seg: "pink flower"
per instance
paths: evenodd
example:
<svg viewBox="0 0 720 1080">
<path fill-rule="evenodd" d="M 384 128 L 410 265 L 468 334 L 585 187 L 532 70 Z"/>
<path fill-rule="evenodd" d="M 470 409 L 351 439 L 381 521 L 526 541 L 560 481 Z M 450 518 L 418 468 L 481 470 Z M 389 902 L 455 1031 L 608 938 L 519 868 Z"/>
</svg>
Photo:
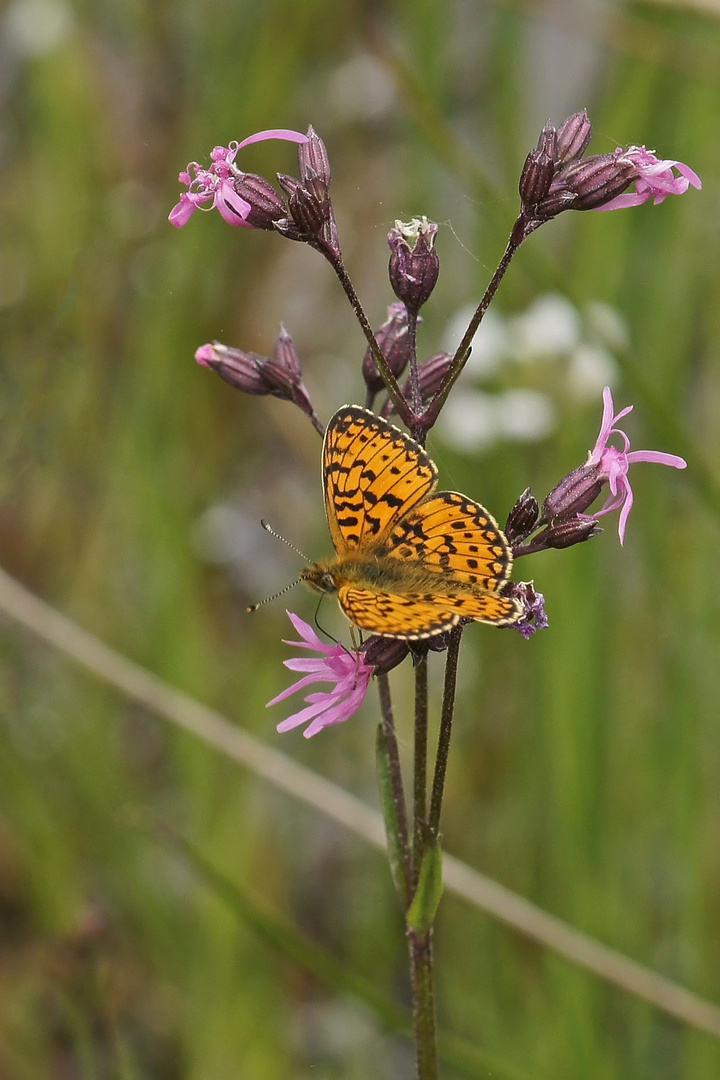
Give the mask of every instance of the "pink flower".
<svg viewBox="0 0 720 1080">
<path fill-rule="evenodd" d="M 618 529 L 621 544 L 623 544 L 627 520 L 633 504 L 633 493 L 627 476 L 630 465 L 644 460 L 683 469 L 687 466 L 686 460 L 678 456 L 657 451 L 629 451 L 630 441 L 625 432 L 615 426 L 617 422 L 632 411 L 633 406 L 628 406 L 615 415 L 611 389 L 607 386 L 603 392 L 604 407 L 600 433 L 587 462 L 587 467 L 597 468 L 596 480 L 600 483 L 608 482 L 610 493 L 604 506 L 592 515 L 579 515 L 585 518 L 597 518 L 621 507 Z M 607 442 L 613 434 L 619 436 L 623 444 L 622 450 L 612 446 Z"/>
<path fill-rule="evenodd" d="M 317 636 L 310 625 L 288 611 L 288 617 L 303 640 L 284 642 L 304 649 L 318 650 L 322 655 L 318 657 L 302 657 L 284 661 L 285 666 L 294 671 L 307 672 L 307 674 L 269 702 L 269 707 L 311 684 L 326 682 L 334 684 L 331 689 L 310 693 L 305 698 L 307 707 L 291 715 L 276 727 L 280 733 L 311 721 L 303 733 L 308 739 L 330 725 L 345 721 L 355 713 L 363 702 L 375 667 L 367 663 L 363 653 L 350 651 L 339 645 L 329 646 Z"/>
<path fill-rule="evenodd" d="M 658 159 L 655 154 L 644 147 L 632 146 L 625 150 L 619 148 L 616 152 L 616 160 L 620 163 L 628 162 L 634 166 L 637 175 L 634 181 L 636 190 L 622 193 L 603 205 L 595 208 L 604 211 L 640 205 L 652 197 L 655 205 L 659 204 L 670 194 L 684 194 L 690 185 L 698 189 L 703 186 L 697 175 L 690 167 L 679 161 Z M 679 175 L 675 175 L 674 168 Z"/>
<path fill-rule="evenodd" d="M 244 174 L 234 164 L 238 151 L 249 144 L 270 139 L 278 139 L 299 143 L 307 143 L 308 137 L 296 131 L 285 129 L 269 129 L 252 135 L 240 142 L 231 142 L 228 147 L 219 146 L 214 148 L 211 155 L 212 163 L 209 169 L 205 169 L 196 162 L 191 162 L 185 171 L 180 173 L 179 180 L 188 187 L 188 191 L 181 194 L 180 199 L 169 214 L 169 221 L 178 228 L 187 224 L 196 209 L 217 209 L 226 222 L 232 225 L 252 227 L 246 219 L 252 210 L 252 204 L 237 194 L 234 181 L 241 180 Z M 211 200 L 211 207 L 203 206 Z"/>
</svg>

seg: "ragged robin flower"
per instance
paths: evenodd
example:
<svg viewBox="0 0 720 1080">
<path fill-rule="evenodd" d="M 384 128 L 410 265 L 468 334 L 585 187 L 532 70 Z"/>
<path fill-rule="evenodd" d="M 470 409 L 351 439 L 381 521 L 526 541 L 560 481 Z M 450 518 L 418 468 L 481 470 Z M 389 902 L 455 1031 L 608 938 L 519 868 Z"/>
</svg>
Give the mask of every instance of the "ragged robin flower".
<svg viewBox="0 0 720 1080">
<path fill-rule="evenodd" d="M 286 613 L 302 640 L 298 641 L 285 640 L 285 644 L 319 652 L 321 656 L 292 658 L 283 662 L 291 671 L 306 672 L 303 677 L 269 702 L 268 706 L 279 703 L 291 695 L 315 683 L 330 683 L 330 689 L 310 693 L 305 697 L 306 707 L 288 717 L 276 727 L 280 733 L 304 724 L 308 724 L 302 735 L 308 739 L 328 726 L 347 720 L 358 710 L 364 699 L 375 667 L 367 661 L 364 653 L 349 650 L 339 645 L 328 645 L 321 640 L 309 624 L 291 612 Z"/>
<path fill-rule="evenodd" d="M 628 477 L 630 465 L 640 462 L 653 462 L 681 469 L 688 465 L 682 457 L 659 451 L 630 451 L 630 441 L 626 433 L 615 425 L 632 410 L 633 406 L 627 406 L 615 415 L 611 389 L 607 386 L 603 392 L 603 414 L 599 435 L 586 463 L 566 476 L 548 496 L 543 505 L 543 520 L 551 521 L 550 532 L 556 522 L 556 527 L 566 527 L 568 522 L 595 521 L 604 515 L 620 509 L 618 528 L 620 543 L 624 543 L 627 520 L 633 505 L 633 493 Z M 584 513 L 596 499 L 605 485 L 609 486 L 610 492 L 603 507 L 591 514 Z M 615 435 L 621 442 L 621 447 L 611 445 L 610 438 Z"/>
<path fill-rule="evenodd" d="M 169 221 L 178 228 L 183 227 L 197 209 L 217 209 L 225 221 L 231 225 L 260 228 L 274 228 L 274 223 L 287 215 L 286 205 L 272 186 L 264 178 L 242 172 L 234 163 L 240 149 L 257 142 L 276 139 L 302 144 L 308 142 L 308 137 L 299 132 L 287 129 L 271 129 L 256 133 L 239 142 L 231 142 L 228 147 L 218 146 L 211 152 L 212 164 L 207 170 L 196 162 L 191 162 L 179 176 L 180 181 L 189 189 L 182 193 L 180 199 L 169 215 Z"/>
<path fill-rule="evenodd" d="M 322 435 L 324 429 L 314 409 L 303 380 L 300 359 L 292 338 L 283 325 L 275 343 L 274 354 L 272 358 L 252 352 L 248 352 L 217 342 L 206 344 L 196 350 L 195 358 L 199 364 L 216 372 L 222 379 L 243 392 L 254 395 L 269 395 L 293 402 L 312 420 L 313 424 Z"/>
<path fill-rule="evenodd" d="M 557 130 L 548 122 L 541 133 L 536 149 L 529 153 L 522 171 L 519 186 L 523 210 L 515 228 L 516 239 L 522 239 L 540 225 L 566 210 L 610 210 L 639 205 L 651 198 L 657 204 L 670 194 L 684 194 L 690 186 L 701 188 L 701 181 L 689 166 L 674 160 L 662 160 L 644 147 L 617 148 L 614 152 L 584 156 L 592 133 L 592 126 L 585 110 L 566 119 Z"/>
<path fill-rule="evenodd" d="M 670 194 L 684 194 L 691 185 L 699 190 L 703 186 L 696 173 L 688 166 L 676 160 L 661 160 L 643 146 L 633 146 L 625 150 L 619 148 L 616 152 L 620 159 L 630 162 L 635 169 L 634 190 L 626 192 L 596 209 L 609 210 L 637 206 L 652 198 L 655 205 L 659 204 Z M 678 176 L 672 171 L 677 170 Z"/>
</svg>

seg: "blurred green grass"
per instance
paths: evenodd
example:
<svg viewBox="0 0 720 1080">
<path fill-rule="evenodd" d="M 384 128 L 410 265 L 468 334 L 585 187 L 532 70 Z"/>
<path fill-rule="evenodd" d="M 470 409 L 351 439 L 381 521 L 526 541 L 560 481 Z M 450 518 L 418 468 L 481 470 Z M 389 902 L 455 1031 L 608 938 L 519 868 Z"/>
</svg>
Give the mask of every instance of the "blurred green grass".
<svg viewBox="0 0 720 1080">
<path fill-rule="evenodd" d="M 176 233 L 166 222 L 180 169 L 216 144 L 269 126 L 316 127 L 329 144 L 344 254 L 375 325 L 389 303 L 383 237 L 395 218 L 423 212 L 451 226 L 440 238 L 443 273 L 422 329 L 422 352 L 437 352 L 449 317 L 484 288 L 514 220 L 518 169 L 544 121 L 588 105 L 598 152 L 638 141 L 691 164 L 704 180 L 704 192 L 638 211 L 561 220 L 530 239 L 504 283 L 498 307 L 511 314 L 551 287 L 578 302 L 601 299 L 621 311 L 632 332 L 615 399 L 637 404 L 629 425 L 636 445 L 685 452 L 674 439 L 681 432 L 699 469 L 639 471 L 627 543 L 621 551 L 612 530 L 584 548 L 533 558 L 523 570 L 546 594 L 552 629 L 530 641 L 476 627 L 467 632 L 444 830 L 448 849 L 565 919 L 716 1001 L 720 1001 L 720 767 L 717 574 L 719 413 L 718 22 L 712 15 L 645 4 L 616 6 L 604 22 L 562 27 L 535 5 L 383 4 L 363 13 L 350 4 L 187 3 L 38 7 L 16 2 L 5 14 L 0 210 L 2 356 L 0 560 L 10 572 L 121 651 L 367 799 L 373 801 L 373 710 L 309 743 L 289 735 L 280 745 L 264 703 L 285 685 L 282 601 L 247 620 L 243 605 L 294 577 L 297 561 L 251 534 L 261 515 L 311 554 L 326 551 L 316 434 L 279 401 L 243 398 L 193 364 L 193 349 L 212 337 L 267 353 L 283 319 L 300 347 L 309 387 L 325 417 L 342 400 L 360 398 L 361 337 L 326 268 L 312 252 L 265 234 L 231 231 L 213 214 Z M 343 1077 L 412 1075 L 408 1057 L 359 1011 L 268 950 L 162 841 L 137 827 L 137 820 L 169 821 L 232 880 L 276 908 L 387 993 L 404 994 L 404 945 L 387 872 L 374 854 L 68 666 L 13 626 L 3 623 L 0 742 L 0 1078 Z M 720 1047 L 446 898 L 437 935 L 441 1017 L 452 1030 L 537 1076 L 717 1080 Z M 540 495 L 582 457 L 597 435 L 598 406 L 568 409 L 556 434 L 537 445 L 499 444 L 472 460 L 434 443 L 445 482 L 480 498 L 501 518 L 528 483 Z M 251 565 L 222 566 L 200 557 L 197 526 L 218 503 L 244 511 Z M 293 170 L 292 150 L 272 144 L 248 151 L 243 166 L 267 174 Z M 38 30 L 64 10 L 66 30 L 38 52 Z M 400 733 L 409 741 L 407 678 L 399 676 Z M 292 595 L 292 608 L 311 615 L 312 598 Z"/>
</svg>

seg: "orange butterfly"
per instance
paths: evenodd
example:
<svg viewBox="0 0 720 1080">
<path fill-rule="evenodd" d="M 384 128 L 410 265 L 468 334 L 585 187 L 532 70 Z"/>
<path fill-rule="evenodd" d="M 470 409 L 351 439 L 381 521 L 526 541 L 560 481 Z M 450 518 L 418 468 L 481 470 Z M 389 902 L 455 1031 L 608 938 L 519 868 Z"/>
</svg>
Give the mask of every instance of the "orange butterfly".
<svg viewBox="0 0 720 1080">
<path fill-rule="evenodd" d="M 336 593 L 341 607 L 352 623 L 371 633 L 411 640 L 424 639 L 450 629 L 465 618 L 502 626 L 516 623 L 523 612 L 518 601 L 503 594 L 513 561 L 508 541 L 490 514 L 479 504 L 457 492 L 435 492 L 438 470 L 426 451 L 408 435 L 366 409 L 350 405 L 340 408 L 328 423 L 323 446 L 323 478 L 327 519 L 337 557 L 310 565 L 299 577 L 319 593 Z"/>
</svg>

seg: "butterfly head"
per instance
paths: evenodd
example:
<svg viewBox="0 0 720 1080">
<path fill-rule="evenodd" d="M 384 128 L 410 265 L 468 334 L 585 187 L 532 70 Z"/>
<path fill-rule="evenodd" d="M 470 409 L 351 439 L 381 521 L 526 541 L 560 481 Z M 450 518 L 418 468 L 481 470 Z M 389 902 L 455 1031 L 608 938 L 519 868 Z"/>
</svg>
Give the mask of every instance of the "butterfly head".
<svg viewBox="0 0 720 1080">
<path fill-rule="evenodd" d="M 334 579 L 330 571 L 327 566 L 321 563 L 313 563 L 300 572 L 300 580 L 310 587 L 314 591 L 321 594 L 334 593 L 338 590 Z"/>
</svg>

